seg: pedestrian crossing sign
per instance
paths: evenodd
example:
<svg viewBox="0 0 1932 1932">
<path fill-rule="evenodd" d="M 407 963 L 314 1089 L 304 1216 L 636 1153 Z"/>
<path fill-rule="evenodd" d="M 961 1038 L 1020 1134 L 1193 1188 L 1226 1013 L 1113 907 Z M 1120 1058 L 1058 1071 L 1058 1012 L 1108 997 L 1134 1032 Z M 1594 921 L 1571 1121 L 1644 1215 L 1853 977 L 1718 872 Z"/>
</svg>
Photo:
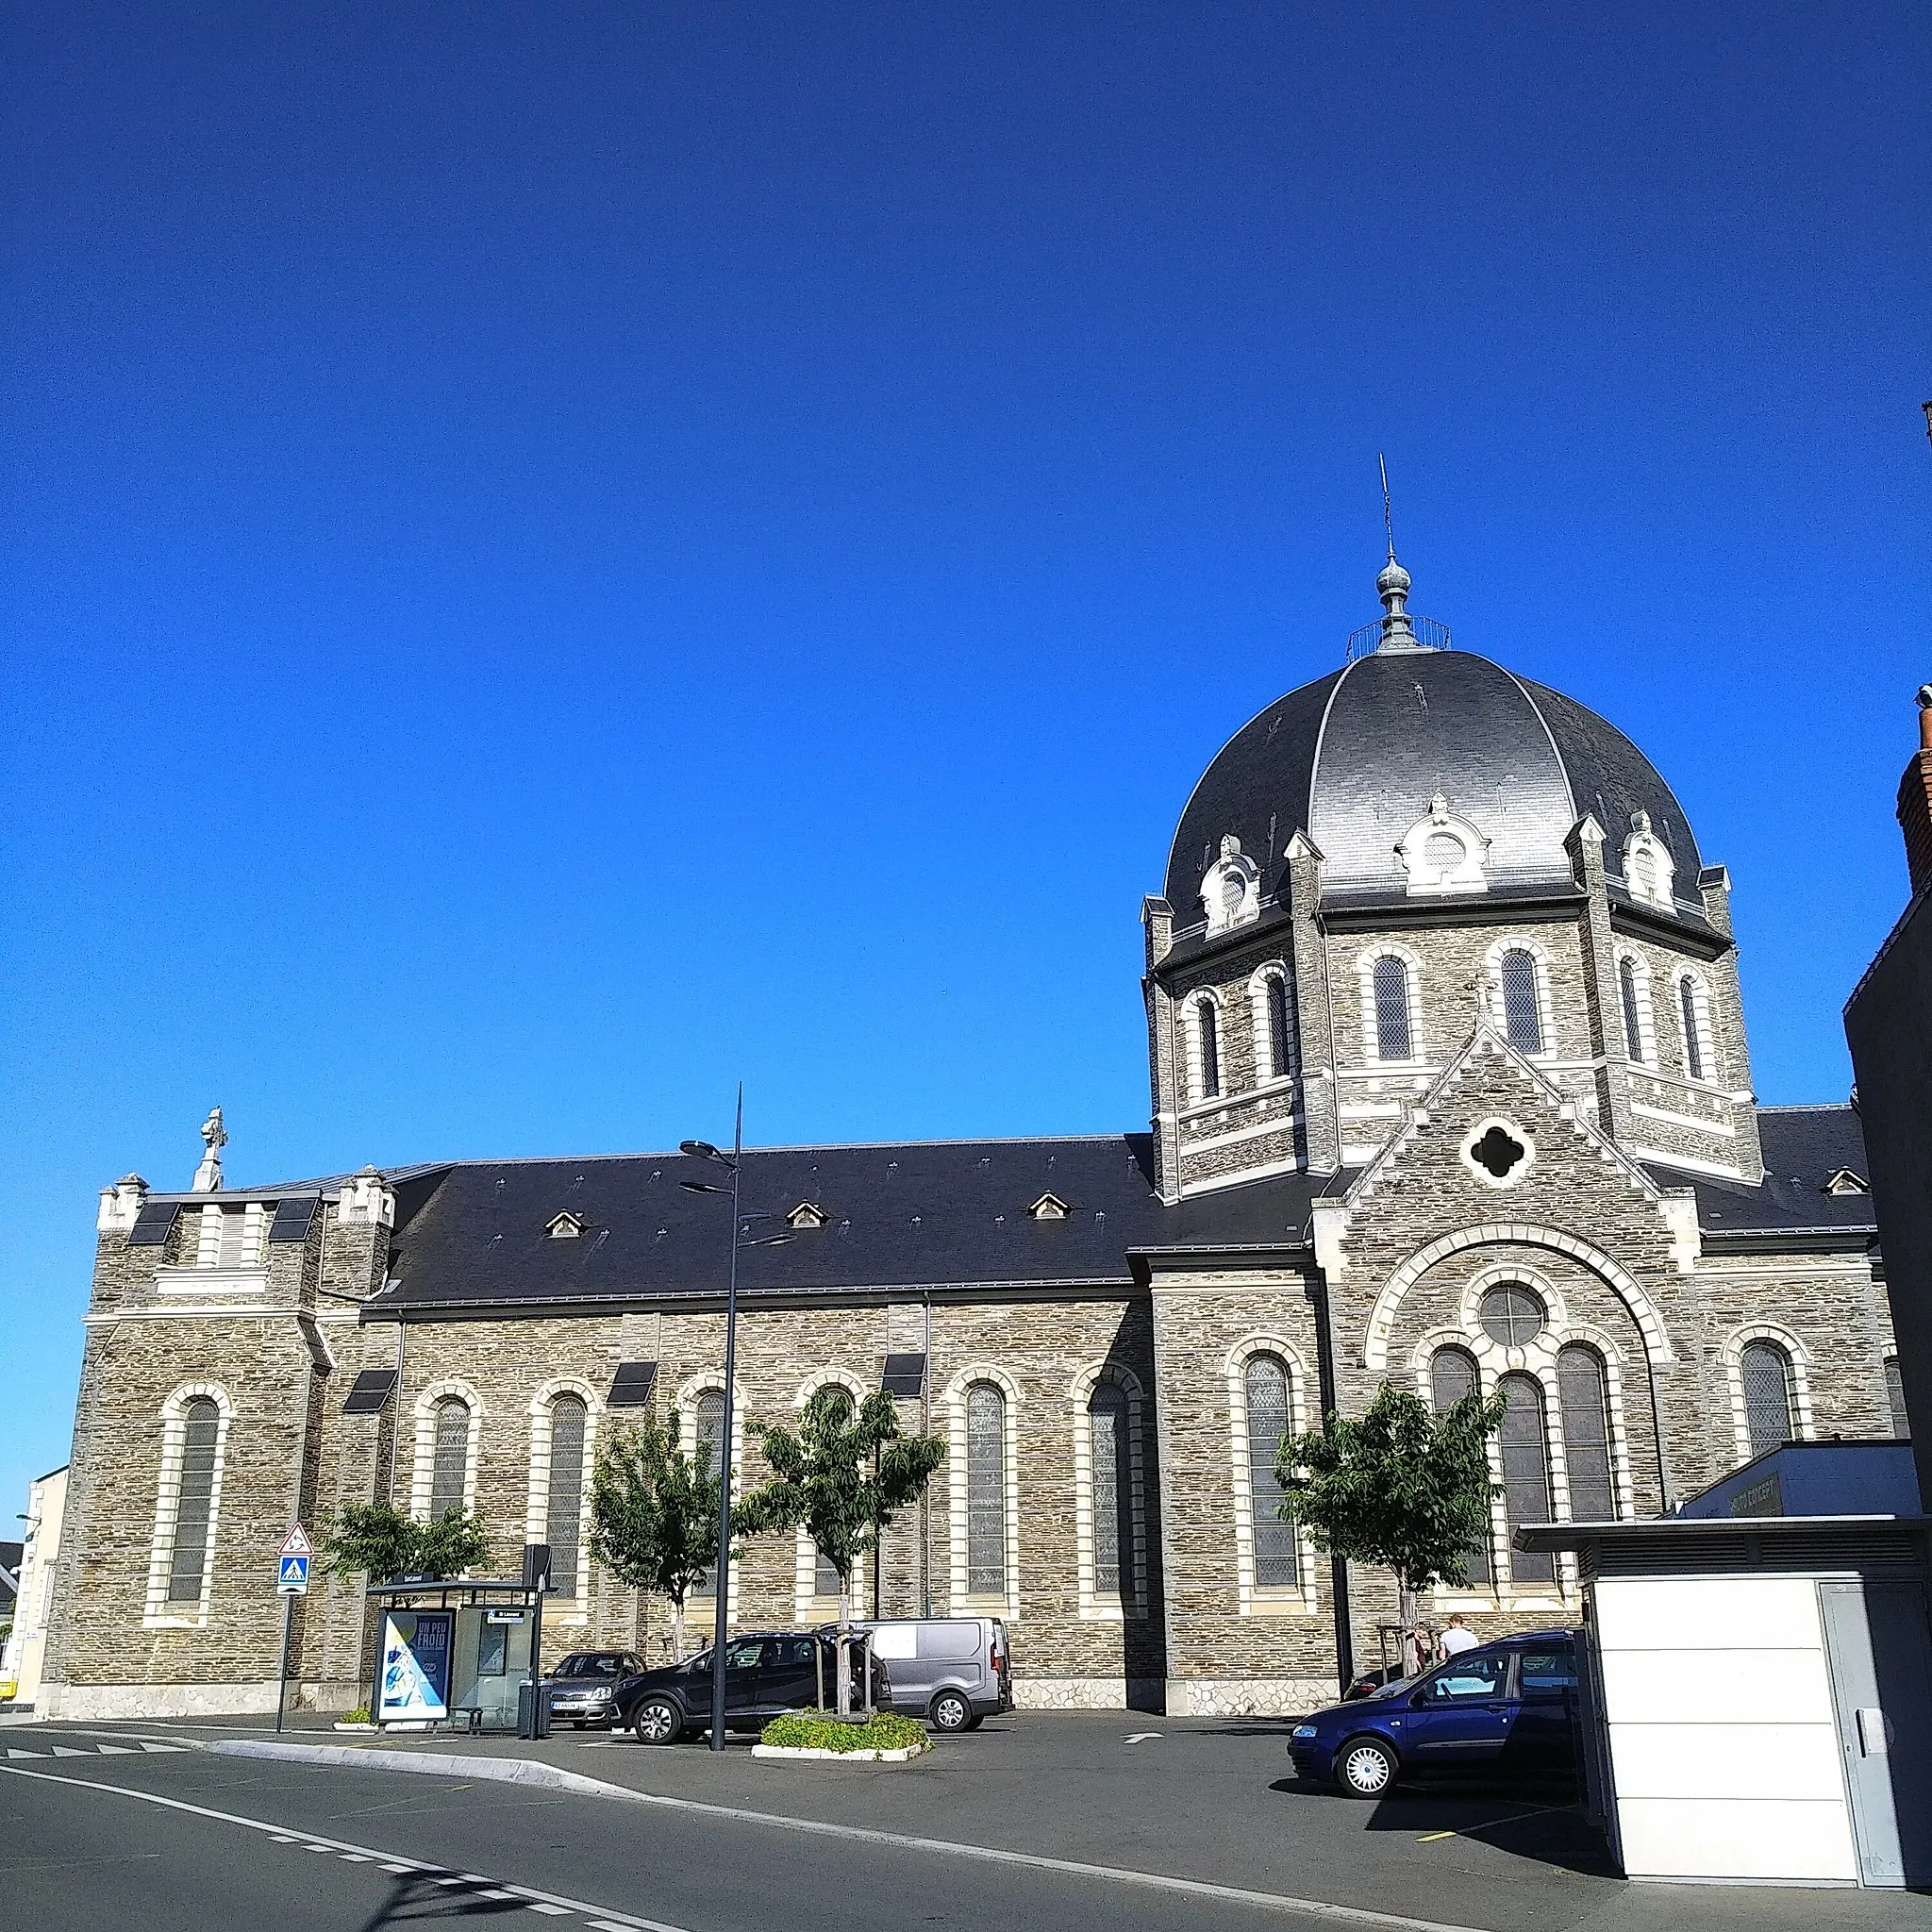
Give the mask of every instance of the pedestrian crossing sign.
<svg viewBox="0 0 1932 1932">
<path fill-rule="evenodd" d="M 289 1595 L 306 1595 L 308 1591 L 309 1556 L 306 1553 L 283 1554 L 279 1558 L 278 1593 Z"/>
</svg>

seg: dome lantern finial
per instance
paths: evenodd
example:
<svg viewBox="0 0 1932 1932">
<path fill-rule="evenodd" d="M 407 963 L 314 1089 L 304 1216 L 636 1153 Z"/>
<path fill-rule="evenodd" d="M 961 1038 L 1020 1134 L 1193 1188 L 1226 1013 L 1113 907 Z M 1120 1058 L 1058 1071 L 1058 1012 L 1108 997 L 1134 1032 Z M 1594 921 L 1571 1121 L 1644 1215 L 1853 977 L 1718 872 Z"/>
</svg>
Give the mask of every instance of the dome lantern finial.
<svg viewBox="0 0 1932 1932">
<path fill-rule="evenodd" d="M 1419 647 L 1406 606 L 1411 579 L 1397 559 L 1392 532 L 1392 508 L 1384 456 L 1377 454 L 1384 503 L 1388 558 L 1376 580 L 1376 591 L 1384 608 L 1378 649 L 1404 649 Z"/>
</svg>

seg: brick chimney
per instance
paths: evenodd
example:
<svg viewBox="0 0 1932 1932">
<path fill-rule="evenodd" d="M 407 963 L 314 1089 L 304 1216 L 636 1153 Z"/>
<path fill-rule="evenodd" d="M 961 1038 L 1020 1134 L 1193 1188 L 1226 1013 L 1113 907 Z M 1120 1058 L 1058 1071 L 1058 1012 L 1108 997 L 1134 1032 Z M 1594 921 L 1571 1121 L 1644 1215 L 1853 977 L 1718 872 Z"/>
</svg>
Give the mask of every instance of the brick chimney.
<svg viewBox="0 0 1932 1932">
<path fill-rule="evenodd" d="M 1932 684 L 1918 690 L 1920 746 L 1903 773 L 1897 798 L 1897 816 L 1903 831 L 1913 896 L 1932 888 Z"/>
</svg>

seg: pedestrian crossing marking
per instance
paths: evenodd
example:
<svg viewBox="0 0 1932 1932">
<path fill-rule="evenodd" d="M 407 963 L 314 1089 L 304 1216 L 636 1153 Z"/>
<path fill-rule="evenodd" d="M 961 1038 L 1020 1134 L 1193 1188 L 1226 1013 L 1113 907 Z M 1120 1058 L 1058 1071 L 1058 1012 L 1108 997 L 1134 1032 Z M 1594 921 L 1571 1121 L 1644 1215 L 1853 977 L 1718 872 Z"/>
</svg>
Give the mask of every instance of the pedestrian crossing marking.
<svg viewBox="0 0 1932 1932">
<path fill-rule="evenodd" d="M 141 1745 L 142 1750 L 148 1753 L 177 1753 L 186 1751 L 189 1747 L 175 1744 L 151 1742 L 143 1740 Z"/>
<path fill-rule="evenodd" d="M 567 1915 L 569 1908 L 541 1901 L 525 1900 L 527 1908 L 537 1913 L 548 1915 Z"/>
<path fill-rule="evenodd" d="M 78 1750 L 56 1745 L 51 1748 L 51 1756 L 58 1757 L 72 1757 L 93 1755 L 88 1751 Z"/>
<path fill-rule="evenodd" d="M 29 1751 L 18 1748 L 9 1748 L 7 1754 L 9 1758 L 38 1758 L 44 1757 L 47 1754 L 43 1752 Z"/>
<path fill-rule="evenodd" d="M 109 1743 L 102 1743 L 95 1747 L 97 1755 L 141 1755 L 134 1747 Z"/>
</svg>

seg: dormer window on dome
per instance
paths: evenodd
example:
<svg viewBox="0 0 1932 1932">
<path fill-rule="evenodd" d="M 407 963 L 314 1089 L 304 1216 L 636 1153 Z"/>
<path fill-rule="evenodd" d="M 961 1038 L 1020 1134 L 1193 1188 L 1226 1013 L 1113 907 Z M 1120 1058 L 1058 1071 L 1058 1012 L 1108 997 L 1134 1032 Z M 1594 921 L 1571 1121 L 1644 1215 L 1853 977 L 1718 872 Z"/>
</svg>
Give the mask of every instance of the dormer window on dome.
<svg viewBox="0 0 1932 1932">
<path fill-rule="evenodd" d="M 789 1224 L 794 1230 L 808 1231 L 824 1228 L 829 1217 L 815 1203 L 805 1201 L 794 1206 L 785 1216 Z"/>
<path fill-rule="evenodd" d="M 1668 909 L 1672 905 L 1675 866 L 1668 849 L 1652 830 L 1649 813 L 1640 810 L 1631 815 L 1631 829 L 1624 843 L 1622 863 L 1624 882 L 1633 899 Z"/>
<path fill-rule="evenodd" d="M 1487 891 L 1486 868 L 1491 841 L 1470 821 L 1453 812 L 1445 796 L 1439 792 L 1430 798 L 1426 814 L 1413 824 L 1395 849 L 1407 874 L 1407 892 L 1411 895 L 1478 893 Z"/>
<path fill-rule="evenodd" d="M 1259 868 L 1242 853 L 1239 838 L 1229 834 L 1221 840 L 1219 858 L 1209 866 L 1202 883 L 1201 901 L 1206 916 L 1206 930 L 1210 937 L 1257 919 L 1259 915 Z"/>
<path fill-rule="evenodd" d="M 1046 1192 L 1038 1198 L 1027 1209 L 1029 1216 L 1037 1221 L 1066 1221 L 1072 1212 L 1069 1205 L 1052 1192 Z"/>
<path fill-rule="evenodd" d="M 546 1225 L 546 1236 L 552 1240 L 565 1240 L 580 1238 L 585 1230 L 585 1223 L 575 1214 L 567 1210 L 555 1215 Z"/>
<path fill-rule="evenodd" d="M 1855 1171 L 1848 1168 L 1839 1168 L 1824 1182 L 1824 1192 L 1834 1195 L 1865 1195 L 1871 1192 L 1869 1182 Z"/>
</svg>

